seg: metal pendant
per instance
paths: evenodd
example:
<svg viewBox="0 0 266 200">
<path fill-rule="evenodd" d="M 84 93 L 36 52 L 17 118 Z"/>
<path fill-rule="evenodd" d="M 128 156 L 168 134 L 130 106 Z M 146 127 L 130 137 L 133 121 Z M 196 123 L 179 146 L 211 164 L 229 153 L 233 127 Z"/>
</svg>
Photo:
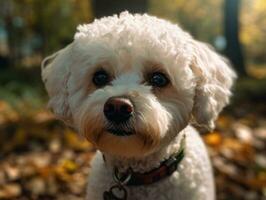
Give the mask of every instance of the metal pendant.
<svg viewBox="0 0 266 200">
<path fill-rule="evenodd" d="M 113 178 L 116 183 L 116 184 L 112 186 L 109 190 L 110 191 L 105 191 L 103 194 L 103 199 L 106 200 L 127 200 L 127 191 L 125 187 L 123 186 L 130 180 L 132 172 L 131 170 L 127 172 L 125 176 L 119 173 L 117 168 L 114 168 L 113 177 Z"/>
<path fill-rule="evenodd" d="M 121 185 L 115 185 L 111 187 L 109 191 L 105 191 L 103 194 L 103 196 L 104 200 L 126 200 L 127 198 L 127 192 L 125 188 Z"/>
</svg>

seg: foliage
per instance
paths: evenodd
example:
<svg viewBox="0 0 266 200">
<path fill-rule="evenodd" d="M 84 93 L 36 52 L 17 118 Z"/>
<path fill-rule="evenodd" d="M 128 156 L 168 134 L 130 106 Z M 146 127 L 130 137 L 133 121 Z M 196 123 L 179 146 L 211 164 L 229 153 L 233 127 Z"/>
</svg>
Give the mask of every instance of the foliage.
<svg viewBox="0 0 266 200">
<path fill-rule="evenodd" d="M 150 13 L 177 22 L 194 36 L 200 40 L 217 45 L 217 38 L 221 42 L 221 37 L 223 34 L 223 18 L 224 0 L 219 0 L 214 1 L 206 0 L 193 0 L 189 1 L 183 0 L 164 0 L 158 1 L 154 0 L 150 0 Z M 260 0 L 252 1 L 248 0 L 241 0 L 241 7 L 240 28 L 241 40 L 245 48 L 245 56 L 249 63 L 253 62 L 265 63 L 266 59 L 265 55 L 266 49 L 266 42 L 265 38 L 266 32 L 265 25 L 266 27 L 266 0 Z M 222 48 L 218 50 L 223 50 Z"/>
<path fill-rule="evenodd" d="M 23 110 L 15 109 L 5 101 L 0 101 L 0 199 L 15 199 L 19 200 L 30 199 L 65 199 L 82 200 L 85 194 L 86 180 L 89 173 L 89 163 L 95 151 L 92 145 L 80 137 L 77 133 L 65 127 L 62 123 L 55 120 L 52 114 L 44 110 L 42 107 L 33 109 L 31 105 L 24 105 Z M 206 143 L 214 165 L 218 197 L 218 200 L 261 200 L 266 198 L 266 156 L 264 152 L 266 151 L 266 117 L 259 117 L 258 113 L 266 111 L 265 106 L 255 110 L 253 105 L 253 111 L 246 115 L 242 105 L 232 112 L 223 114 L 218 120 L 216 130 L 203 136 Z"/>
<path fill-rule="evenodd" d="M 6 34 L 8 51 L 11 56 L 13 63 L 30 66 L 39 64 L 42 57 L 57 50 L 71 41 L 77 25 L 83 23 L 89 23 L 93 18 L 91 0 L 49 0 L 45 1 L 27 0 L 12 0 L 8 1 L 0 0 L 0 55 L 5 54 L 2 35 Z M 226 44 L 223 37 L 223 18 L 224 0 L 218 0 L 214 1 L 206 0 L 193 0 L 189 1 L 183 0 L 149 0 L 149 7 L 148 12 L 157 16 L 165 18 L 177 22 L 194 36 L 198 39 L 213 44 L 222 52 Z M 241 0 L 241 15 L 240 19 L 241 29 L 241 40 L 245 48 L 245 55 L 249 63 L 265 63 L 266 41 L 264 38 L 265 34 L 266 14 L 266 5 L 265 0 L 258 0 L 254 1 L 246 0 Z M 2 33 L 3 29 L 5 33 Z"/>
<path fill-rule="evenodd" d="M 264 0 L 259 0 L 253 1 L 247 0 L 243 0 L 243 7 L 241 20 L 242 30 L 241 35 L 242 41 L 245 46 L 246 56 L 254 62 L 261 63 L 265 63 L 266 61 L 265 52 L 266 54 L 266 42 L 265 38 L 266 34 L 266 1 Z"/>
<path fill-rule="evenodd" d="M 194 36 L 199 39 L 208 42 L 213 43 L 216 36 L 222 35 L 222 5 L 223 1 L 221 0 L 212 1 L 204 0 L 195 0 L 191 1 L 181 0 L 171 0 L 173 1 L 166 0 L 158 1 L 154 0 L 150 0 L 150 12 L 155 15 L 161 17 L 165 18 L 170 19 L 175 22 L 177 22 Z"/>
<path fill-rule="evenodd" d="M 76 133 L 69 129 L 65 128 L 62 124 L 57 122 L 50 113 L 41 109 L 35 109 L 34 111 L 30 105 L 26 106 L 29 109 L 27 115 L 25 109 L 18 111 L 4 101 L 0 101 L 0 169 L 0 199 L 68 199 L 83 199 L 86 181 L 89 169 L 89 162 L 94 151 L 93 147 L 88 143 L 80 138 Z"/>
<path fill-rule="evenodd" d="M 8 53 L 12 63 L 15 64 L 19 63 L 23 65 L 32 65 L 31 61 L 29 57 L 33 58 L 40 54 L 43 56 L 58 50 L 61 46 L 71 42 L 76 28 L 77 24 L 90 22 L 91 18 L 92 18 L 90 0 L 49 0 L 45 1 L 39 0 L 11 0 L 9 1 L 1 1 L 0 16 L 1 17 L 0 24 L 0 29 L 3 29 L 7 36 Z M 33 64 L 40 62 L 40 57 Z"/>
</svg>

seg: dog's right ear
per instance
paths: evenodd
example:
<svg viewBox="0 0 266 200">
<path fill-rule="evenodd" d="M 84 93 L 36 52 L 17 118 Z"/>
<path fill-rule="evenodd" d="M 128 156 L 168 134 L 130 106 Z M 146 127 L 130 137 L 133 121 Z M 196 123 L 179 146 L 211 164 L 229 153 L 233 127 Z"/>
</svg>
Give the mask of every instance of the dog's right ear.
<svg viewBox="0 0 266 200">
<path fill-rule="evenodd" d="M 229 62 L 224 58 L 217 53 L 209 46 L 201 42 L 195 40 L 191 40 L 192 49 L 193 55 L 193 60 L 191 66 L 191 68 L 195 75 L 197 84 L 195 91 L 194 106 L 192 112 L 192 122 L 196 125 L 205 129 L 210 130 L 214 129 L 214 122 L 221 111 L 229 102 L 232 86 L 236 78 L 236 74 L 230 66 Z"/>
<path fill-rule="evenodd" d="M 48 108 L 50 108 L 56 116 L 57 118 L 62 120 L 68 124 L 72 121 L 72 116 L 68 101 L 68 82 L 70 74 L 71 53 L 72 49 L 72 43 L 63 49 L 49 56 L 44 59 L 41 66 L 42 72 L 42 79 L 44 83 L 50 99 L 49 98 Z"/>
</svg>

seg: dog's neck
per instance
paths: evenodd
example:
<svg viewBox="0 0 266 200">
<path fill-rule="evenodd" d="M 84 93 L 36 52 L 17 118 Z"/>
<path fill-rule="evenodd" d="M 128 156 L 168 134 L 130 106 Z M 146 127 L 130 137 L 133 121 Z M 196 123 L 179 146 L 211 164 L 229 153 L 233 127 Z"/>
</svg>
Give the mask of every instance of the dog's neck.
<svg viewBox="0 0 266 200">
<path fill-rule="evenodd" d="M 155 168 L 159 167 L 162 162 L 167 159 L 171 156 L 179 151 L 181 143 L 182 137 L 183 139 L 184 134 L 186 134 L 186 128 L 179 133 L 178 134 L 171 143 L 155 152 L 145 157 L 141 158 L 127 158 L 114 156 L 106 154 L 104 154 L 104 157 L 106 165 L 108 169 L 113 170 L 114 167 L 117 167 L 120 172 L 124 172 L 130 168 L 132 168 L 133 171 L 142 173 L 147 172 Z"/>
</svg>

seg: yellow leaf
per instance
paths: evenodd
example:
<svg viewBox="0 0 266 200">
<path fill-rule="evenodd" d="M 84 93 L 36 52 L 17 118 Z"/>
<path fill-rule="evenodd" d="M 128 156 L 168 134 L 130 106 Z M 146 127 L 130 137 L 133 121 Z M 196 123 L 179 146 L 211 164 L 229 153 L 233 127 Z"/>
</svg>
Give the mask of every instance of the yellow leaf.
<svg viewBox="0 0 266 200">
<path fill-rule="evenodd" d="M 222 142 L 222 138 L 220 133 L 216 132 L 211 132 L 213 133 L 210 133 L 205 136 L 204 137 L 205 142 L 209 145 L 212 146 L 217 146 L 221 144 Z"/>
</svg>

